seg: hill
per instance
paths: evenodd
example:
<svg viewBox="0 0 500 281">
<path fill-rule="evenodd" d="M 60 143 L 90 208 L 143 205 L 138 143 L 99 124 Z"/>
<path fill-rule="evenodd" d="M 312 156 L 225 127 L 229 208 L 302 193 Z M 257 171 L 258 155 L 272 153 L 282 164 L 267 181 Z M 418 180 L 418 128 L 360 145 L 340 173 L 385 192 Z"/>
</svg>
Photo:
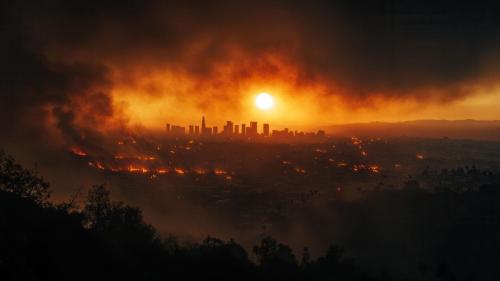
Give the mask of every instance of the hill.
<svg viewBox="0 0 500 281">
<path fill-rule="evenodd" d="M 330 134 L 336 136 L 355 136 L 378 137 L 417 137 L 440 138 L 472 139 L 496 141 L 500 140 L 500 120 L 494 120 L 488 121 L 484 120 L 418 120 L 392 123 L 388 122 L 357 123 L 336 125 L 331 126 L 325 129 Z"/>
</svg>

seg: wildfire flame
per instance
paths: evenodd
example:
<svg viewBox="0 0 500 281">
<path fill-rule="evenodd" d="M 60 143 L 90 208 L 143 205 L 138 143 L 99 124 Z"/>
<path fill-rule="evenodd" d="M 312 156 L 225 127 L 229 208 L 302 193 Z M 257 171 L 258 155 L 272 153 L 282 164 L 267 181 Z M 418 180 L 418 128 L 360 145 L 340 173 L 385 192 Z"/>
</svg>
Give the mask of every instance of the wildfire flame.
<svg viewBox="0 0 500 281">
<path fill-rule="evenodd" d="M 305 174 L 306 172 L 306 170 L 301 168 L 295 168 L 295 171 L 298 173 Z"/>
<path fill-rule="evenodd" d="M 168 169 L 164 168 L 160 168 L 155 171 L 159 174 L 164 174 L 168 172 Z"/>
<path fill-rule="evenodd" d="M 216 175 L 223 175 L 227 174 L 227 172 L 221 169 L 215 169 L 214 172 Z"/>
<path fill-rule="evenodd" d="M 379 173 L 380 171 L 380 167 L 377 165 L 371 165 L 369 168 L 371 172 L 375 173 Z"/>
<path fill-rule="evenodd" d="M 184 170 L 180 168 L 175 168 L 174 170 L 177 174 L 182 175 L 184 175 L 186 173 L 185 170 Z"/>
<path fill-rule="evenodd" d="M 128 167 L 128 171 L 134 173 L 148 173 L 149 171 L 150 170 L 144 167 L 138 167 L 131 165 Z"/>
<path fill-rule="evenodd" d="M 105 168 L 101 163 L 97 162 L 93 163 L 95 162 L 88 162 L 88 165 L 92 167 L 95 167 L 101 170 L 105 170 Z"/>
<path fill-rule="evenodd" d="M 87 153 L 82 150 L 78 148 L 72 148 L 71 151 L 74 154 L 80 156 L 87 156 Z"/>
</svg>

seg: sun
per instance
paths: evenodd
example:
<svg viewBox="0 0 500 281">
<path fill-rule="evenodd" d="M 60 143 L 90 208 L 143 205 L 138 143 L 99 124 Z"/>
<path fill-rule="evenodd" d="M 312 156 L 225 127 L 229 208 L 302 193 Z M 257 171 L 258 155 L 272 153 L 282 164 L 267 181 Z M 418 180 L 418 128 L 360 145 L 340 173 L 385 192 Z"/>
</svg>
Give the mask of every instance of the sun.
<svg viewBox="0 0 500 281">
<path fill-rule="evenodd" d="M 272 96 L 267 93 L 263 92 L 259 94 L 258 94 L 255 100 L 256 107 L 262 110 L 268 110 L 272 108 L 274 104 L 274 101 Z"/>
</svg>

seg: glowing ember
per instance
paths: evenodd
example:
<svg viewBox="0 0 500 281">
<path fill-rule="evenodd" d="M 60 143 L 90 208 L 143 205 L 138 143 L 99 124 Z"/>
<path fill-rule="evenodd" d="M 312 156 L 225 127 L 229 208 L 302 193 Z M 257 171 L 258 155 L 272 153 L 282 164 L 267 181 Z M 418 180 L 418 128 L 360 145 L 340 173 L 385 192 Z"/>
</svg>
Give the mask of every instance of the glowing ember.
<svg viewBox="0 0 500 281">
<path fill-rule="evenodd" d="M 380 171 L 380 167 L 377 165 L 371 165 L 369 168 L 371 172 L 375 173 L 379 173 Z"/>
<path fill-rule="evenodd" d="M 223 175 L 227 174 L 227 172 L 221 169 L 215 169 L 214 172 L 216 175 Z"/>
<path fill-rule="evenodd" d="M 141 160 L 151 161 L 156 160 L 156 157 L 150 156 L 137 156 L 136 159 Z"/>
<path fill-rule="evenodd" d="M 174 170 L 177 174 L 182 175 L 186 174 L 185 173 L 185 171 L 183 169 L 179 168 L 175 168 Z"/>
<path fill-rule="evenodd" d="M 71 151 L 74 154 L 80 156 L 87 156 L 87 153 L 82 150 L 78 148 L 72 148 Z"/>
<path fill-rule="evenodd" d="M 94 162 L 88 162 L 88 165 L 92 167 L 99 168 L 97 169 L 105 170 L 105 168 L 101 163 L 97 162 L 93 163 Z"/>
<path fill-rule="evenodd" d="M 197 168 L 193 170 L 196 174 L 204 174 L 207 172 L 205 170 L 200 168 Z"/>
<path fill-rule="evenodd" d="M 144 167 L 138 167 L 130 165 L 128 168 L 128 171 L 134 173 L 148 173 L 149 171 L 150 170 Z"/>
<path fill-rule="evenodd" d="M 298 173 L 305 174 L 306 172 L 306 170 L 301 168 L 295 168 L 295 171 Z"/>
</svg>

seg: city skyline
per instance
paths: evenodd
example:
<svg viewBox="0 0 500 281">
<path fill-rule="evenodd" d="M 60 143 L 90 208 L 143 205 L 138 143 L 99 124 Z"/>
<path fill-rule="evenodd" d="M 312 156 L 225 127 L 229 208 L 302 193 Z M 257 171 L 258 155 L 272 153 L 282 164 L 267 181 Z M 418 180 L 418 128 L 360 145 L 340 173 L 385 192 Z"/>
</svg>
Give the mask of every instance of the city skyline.
<svg viewBox="0 0 500 281">
<path fill-rule="evenodd" d="M 237 124 L 232 121 L 228 120 L 225 125 L 222 126 L 222 130 L 219 132 L 219 126 L 207 126 L 205 115 L 202 115 L 201 120 L 201 126 L 192 124 L 186 126 L 180 126 L 175 124 L 167 123 L 165 125 L 165 131 L 167 135 L 176 136 L 184 136 L 182 135 L 209 137 L 221 136 L 232 137 L 238 136 L 251 138 L 254 137 L 277 137 L 281 138 L 292 137 L 310 137 L 314 136 L 325 137 L 325 130 L 319 130 L 316 132 L 311 132 L 295 130 L 290 130 L 288 127 L 281 130 L 273 129 L 272 131 L 269 123 L 263 123 L 260 131 L 259 126 L 257 121 L 250 121 L 248 127 L 246 123 Z"/>
<path fill-rule="evenodd" d="M 233 137 L 238 136 L 251 138 L 254 137 L 278 137 L 282 138 L 291 137 L 309 137 L 316 136 L 323 137 L 326 135 L 324 130 L 319 130 L 315 132 L 309 132 L 300 130 L 291 130 L 287 127 L 280 130 L 276 129 L 271 130 L 270 123 L 263 123 L 259 131 L 259 125 L 257 121 L 250 121 L 248 127 L 246 123 L 235 123 L 229 119 L 222 127 L 223 130 L 219 131 L 219 126 L 207 126 L 205 115 L 202 116 L 200 125 L 190 124 L 186 126 L 168 123 L 165 124 L 165 131 L 167 135 L 174 136 L 180 136 L 185 135 L 192 136 L 211 137 L 220 136 Z"/>
</svg>

